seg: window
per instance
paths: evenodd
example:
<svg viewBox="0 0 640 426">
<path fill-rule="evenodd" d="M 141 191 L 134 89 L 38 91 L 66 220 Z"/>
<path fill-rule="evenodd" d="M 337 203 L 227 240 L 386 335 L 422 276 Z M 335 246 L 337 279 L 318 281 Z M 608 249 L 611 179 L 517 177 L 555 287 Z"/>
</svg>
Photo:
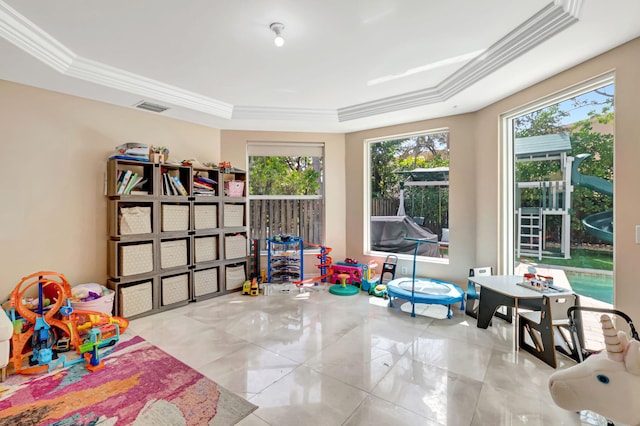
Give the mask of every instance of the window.
<svg viewBox="0 0 640 426">
<path fill-rule="evenodd" d="M 249 159 L 249 194 L 251 238 L 260 240 L 262 250 L 266 249 L 265 240 L 276 235 L 287 235 L 300 236 L 305 242 L 313 244 L 324 244 L 324 149 L 322 144 L 300 143 L 271 143 L 249 142 L 247 151 Z"/>
<path fill-rule="evenodd" d="M 416 246 L 416 241 L 405 240 L 405 236 L 422 239 L 418 254 L 422 256 L 449 259 L 449 130 L 437 130 L 396 136 L 367 141 L 369 181 L 368 193 L 369 197 L 368 215 L 367 222 L 369 226 L 368 252 L 387 254 L 413 254 Z"/>
<path fill-rule="evenodd" d="M 507 267 L 505 272 L 520 274 L 531 268 L 560 270 L 554 277 L 564 280 L 579 294 L 608 303 L 613 303 L 613 207 L 614 85 L 612 76 L 605 76 L 540 103 L 528 106 L 505 118 L 504 123 L 508 150 L 503 153 L 507 166 L 504 171 L 508 184 L 504 205 L 509 210 L 503 228 L 508 242 L 501 251 Z"/>
</svg>

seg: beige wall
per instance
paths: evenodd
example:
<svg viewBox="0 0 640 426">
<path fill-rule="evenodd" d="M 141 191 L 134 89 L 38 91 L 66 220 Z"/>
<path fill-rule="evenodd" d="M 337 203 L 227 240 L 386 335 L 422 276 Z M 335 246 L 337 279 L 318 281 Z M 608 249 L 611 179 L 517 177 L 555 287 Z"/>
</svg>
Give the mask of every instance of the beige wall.
<svg viewBox="0 0 640 426">
<path fill-rule="evenodd" d="M 640 246 L 635 243 L 635 226 L 640 224 L 640 199 L 637 188 L 640 177 L 640 129 L 638 125 L 640 88 L 640 38 L 628 43 L 500 101 L 475 113 L 348 134 L 346 147 L 347 191 L 350 195 L 363 200 L 363 139 L 444 127 L 451 130 L 451 191 L 450 195 L 451 261 L 448 265 L 425 262 L 419 264 L 417 274 L 455 281 L 465 287 L 468 268 L 474 265 L 498 266 L 499 210 L 499 139 L 500 116 L 509 111 L 608 72 L 615 70 L 616 95 L 615 100 L 615 214 L 614 221 L 616 228 L 614 260 L 615 264 L 615 305 L 634 318 L 640 318 L 640 287 L 637 283 Z M 363 203 L 350 203 L 347 207 L 347 253 L 353 257 L 363 256 L 362 239 Z"/>
<path fill-rule="evenodd" d="M 338 261 L 347 257 L 346 250 L 345 209 L 346 202 L 345 187 L 345 139 L 343 134 L 322 133 L 244 131 L 222 130 L 221 135 L 221 156 L 222 160 L 231 162 L 244 170 L 248 170 L 247 157 L 247 142 L 308 142 L 323 143 L 325 151 L 325 211 L 326 217 L 325 244 L 333 249 L 331 256 Z M 305 256 L 305 274 L 318 274 L 317 268 L 312 267 L 316 263 L 313 255 Z"/>
<path fill-rule="evenodd" d="M 0 175 L 0 297 L 7 297 L 22 277 L 45 270 L 63 273 L 72 284 L 87 282 L 106 283 L 107 272 L 107 201 L 103 194 L 103 182 L 107 159 L 117 145 L 130 141 L 169 146 L 171 159 L 181 160 L 195 157 L 202 161 L 218 161 L 220 145 L 219 130 L 191 124 L 142 111 L 138 111 L 12 83 L 0 80 L 0 156 L 3 160 Z"/>
</svg>

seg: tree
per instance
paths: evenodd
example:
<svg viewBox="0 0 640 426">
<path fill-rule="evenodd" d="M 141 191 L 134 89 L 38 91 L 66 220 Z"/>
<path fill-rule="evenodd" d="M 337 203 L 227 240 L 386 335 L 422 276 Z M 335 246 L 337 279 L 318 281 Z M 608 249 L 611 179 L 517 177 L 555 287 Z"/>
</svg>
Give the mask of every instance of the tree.
<svg viewBox="0 0 640 426">
<path fill-rule="evenodd" d="M 266 195 L 316 195 L 321 187 L 320 174 L 321 165 L 318 158 L 308 157 L 260 156 L 250 157 L 250 193 Z"/>
</svg>

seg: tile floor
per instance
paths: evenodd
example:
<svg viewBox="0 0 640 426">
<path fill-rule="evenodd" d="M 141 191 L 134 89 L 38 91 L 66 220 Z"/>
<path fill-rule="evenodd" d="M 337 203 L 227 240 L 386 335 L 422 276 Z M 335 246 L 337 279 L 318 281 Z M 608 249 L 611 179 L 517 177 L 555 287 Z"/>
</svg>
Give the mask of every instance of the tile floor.
<svg viewBox="0 0 640 426">
<path fill-rule="evenodd" d="M 554 370 L 526 352 L 513 350 L 513 328 L 498 318 L 488 330 L 478 329 L 475 320 L 454 308 L 452 319 L 446 319 L 446 307 L 430 306 L 425 314 L 413 317 L 396 306 L 388 309 L 386 300 L 361 293 L 350 297 L 333 296 L 321 286 L 319 290 L 253 297 L 234 293 L 131 321 L 130 329 L 225 387 L 259 406 L 255 412 L 240 422 L 241 426 L 332 425 L 584 425 L 598 422 L 556 407 L 547 389 L 547 378 Z M 565 360 L 559 368 L 570 366 L 573 362 Z"/>
</svg>

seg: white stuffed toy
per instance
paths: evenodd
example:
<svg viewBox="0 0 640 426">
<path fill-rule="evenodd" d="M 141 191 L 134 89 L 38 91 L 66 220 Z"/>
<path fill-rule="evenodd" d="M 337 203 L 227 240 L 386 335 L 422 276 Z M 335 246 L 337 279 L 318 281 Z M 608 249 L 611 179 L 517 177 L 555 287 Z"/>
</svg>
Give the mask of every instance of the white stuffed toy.
<svg viewBox="0 0 640 426">
<path fill-rule="evenodd" d="M 589 357 L 583 362 L 564 370 L 558 371 L 551 375 L 549 381 L 549 387 L 553 400 L 558 406 L 571 411 L 589 410 L 597 413 L 614 422 L 618 422 L 630 425 L 640 425 L 640 341 L 630 339 L 624 331 L 617 331 L 614 327 L 610 317 L 606 315 L 601 315 L 601 322 L 607 350 Z"/>
</svg>

